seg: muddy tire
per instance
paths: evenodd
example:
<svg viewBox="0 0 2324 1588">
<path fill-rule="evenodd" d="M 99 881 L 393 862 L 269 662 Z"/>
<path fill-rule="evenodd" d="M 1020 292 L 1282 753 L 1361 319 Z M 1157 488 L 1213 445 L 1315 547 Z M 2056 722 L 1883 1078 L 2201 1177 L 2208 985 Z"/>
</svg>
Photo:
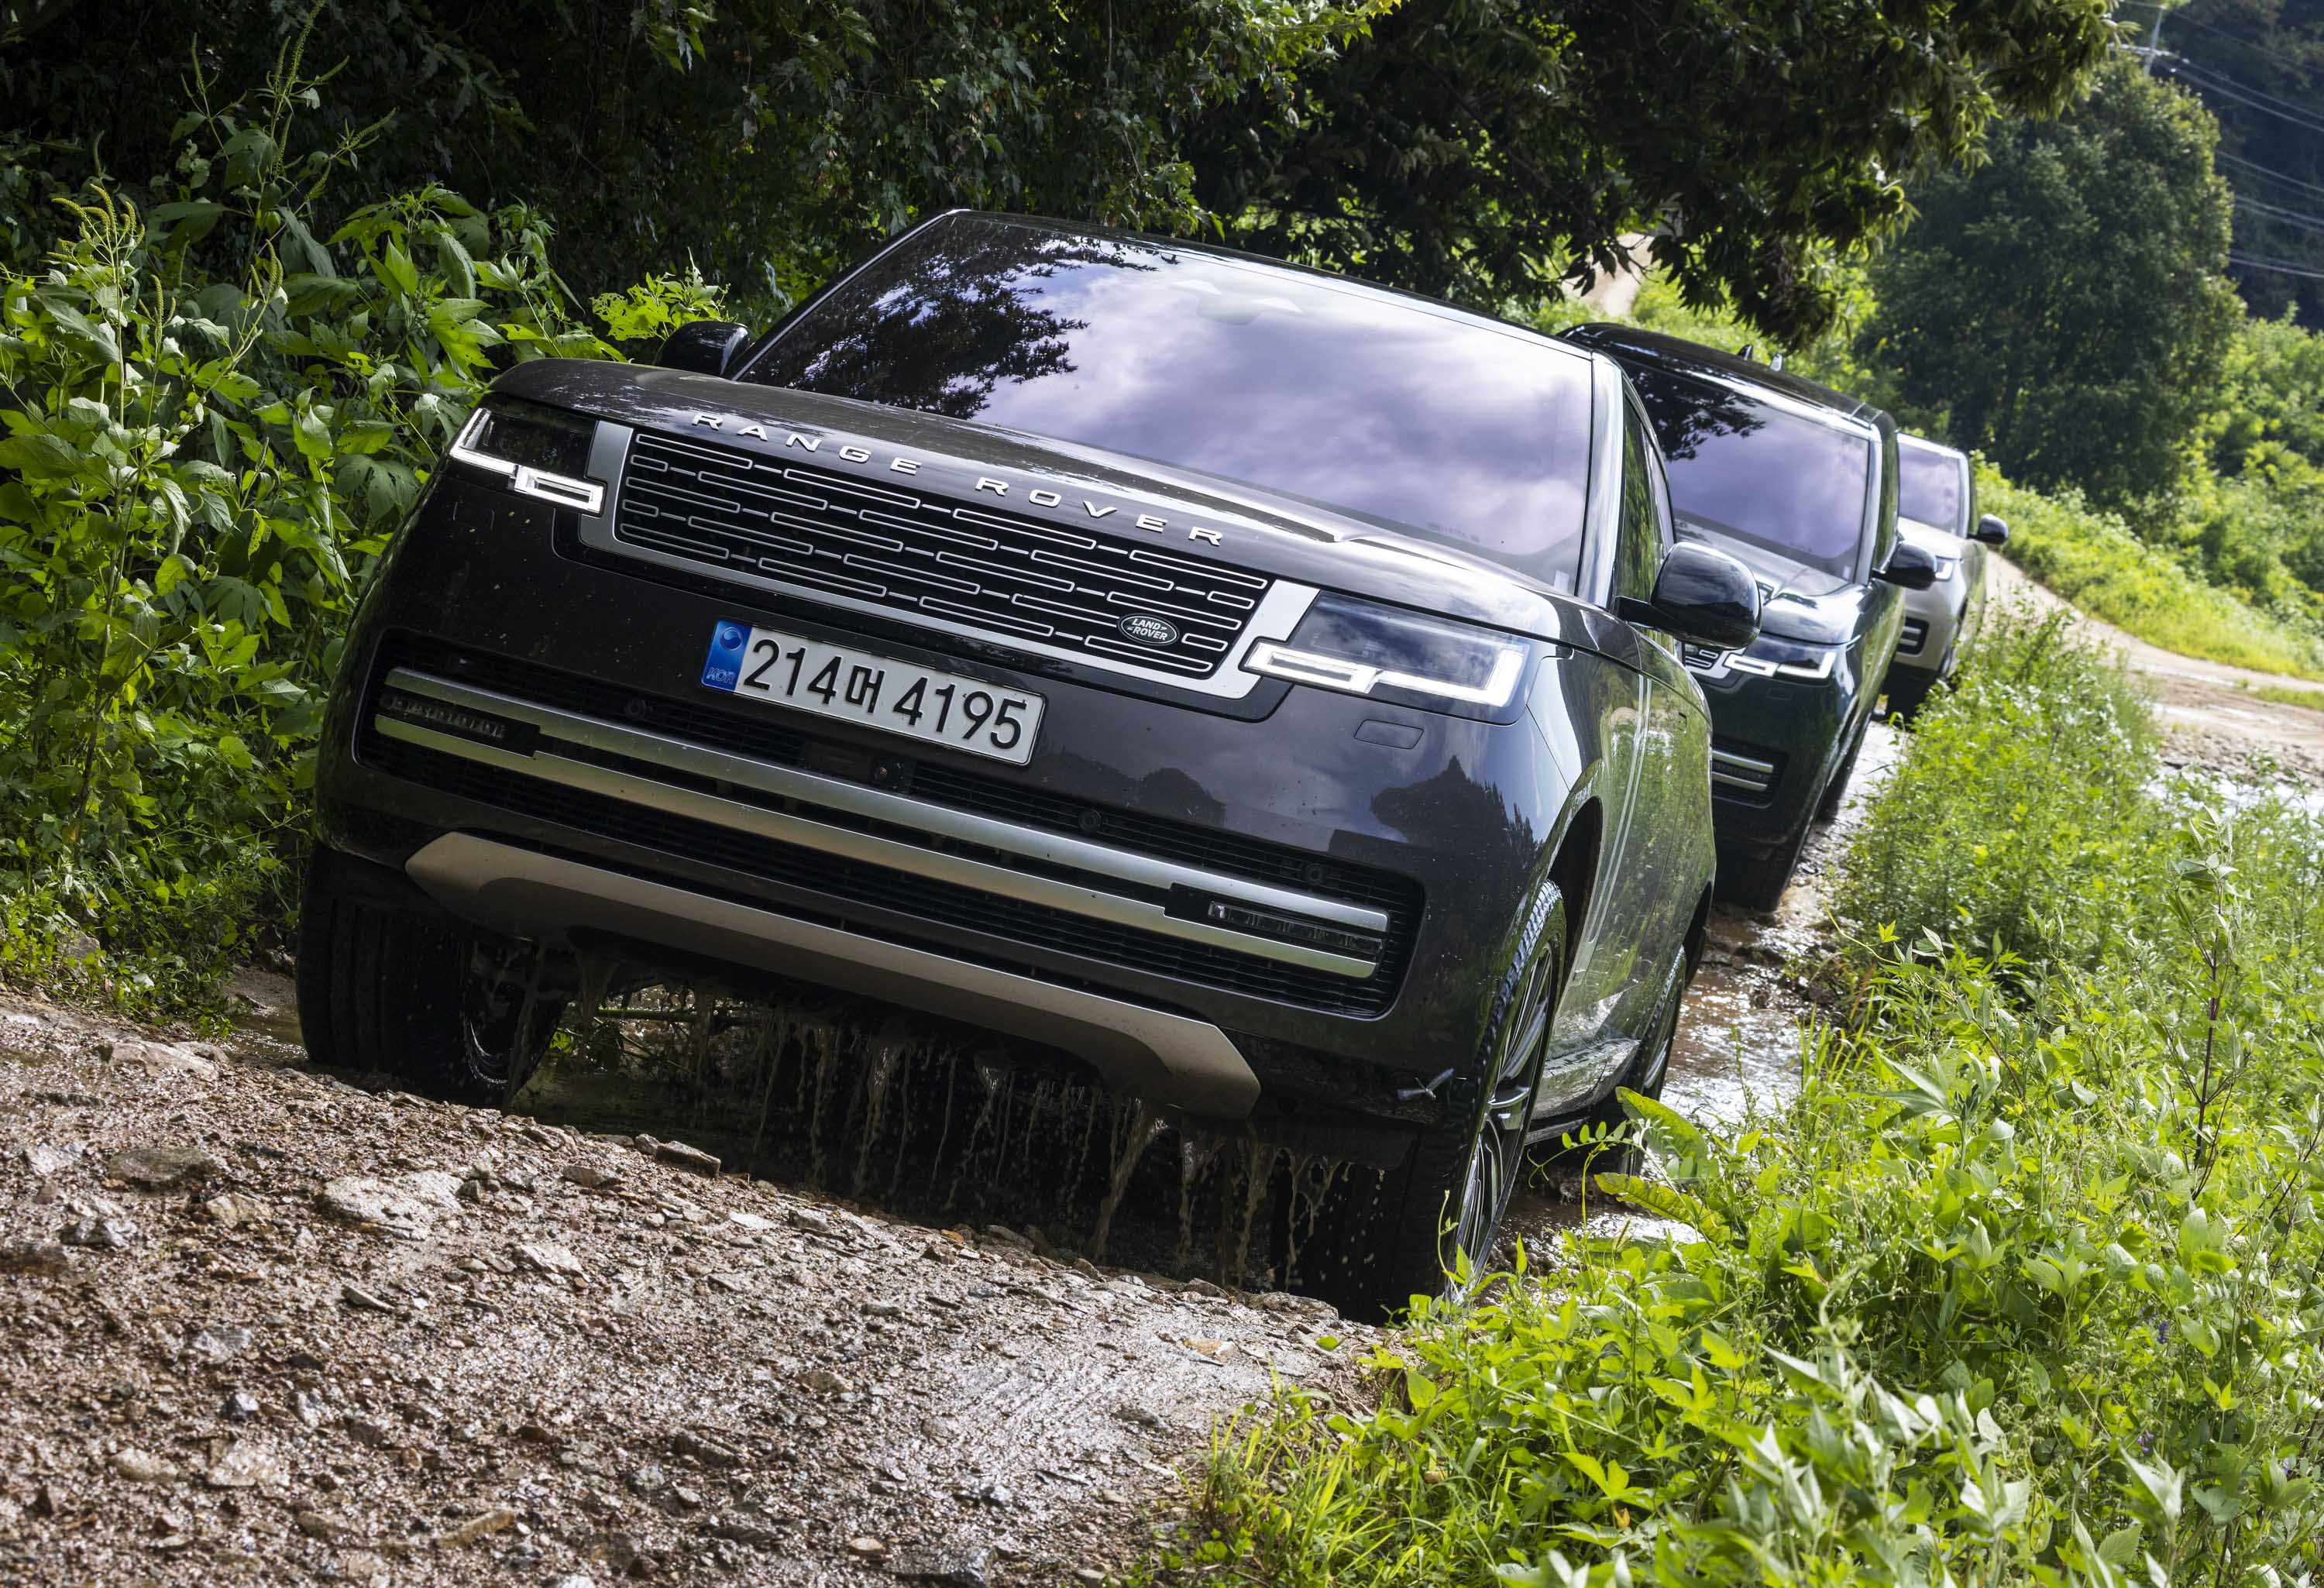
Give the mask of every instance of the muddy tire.
<svg viewBox="0 0 2324 1588">
<path fill-rule="evenodd" d="M 1814 818 L 1817 823 L 1827 825 L 1836 820 L 1841 810 L 1849 787 L 1868 734 L 1870 718 L 1869 713 L 1861 720 L 1848 751 L 1826 787 L 1818 803 Z"/>
<path fill-rule="evenodd" d="M 1918 715 L 1939 680 L 1937 676 L 1917 671 L 1901 673 L 1892 670 L 1886 690 L 1886 713 L 1888 720 L 1901 725 L 1909 725 Z"/>
<path fill-rule="evenodd" d="M 1402 1308 L 1416 1296 L 1439 1297 L 1450 1291 L 1463 1252 L 1475 1271 L 1488 1260 L 1511 1193 L 1525 1172 L 1525 1148 L 1551 1023 L 1563 983 L 1567 938 L 1564 903 L 1555 889 L 1545 886 L 1495 999 L 1494 1016 L 1478 1049 L 1440 1094 L 1446 1102 L 1438 1120 L 1420 1134 L 1397 1167 L 1377 1176 L 1360 1170 L 1347 1177 L 1321 1216 L 1303 1258 L 1303 1283 L 1353 1317 L 1379 1318 Z"/>
<path fill-rule="evenodd" d="M 529 1077 L 545 1053 L 562 1013 L 562 1003 L 525 994 L 522 979 L 530 956 L 482 939 L 447 916 L 405 901 L 383 902 L 366 887 L 362 866 L 318 847 L 309 863 L 303 892 L 295 972 L 302 1039 L 312 1058 L 325 1068 L 355 1076 L 385 1076 L 417 1094 L 471 1104 L 502 1103 Z"/>
<path fill-rule="evenodd" d="M 1771 852 L 1763 853 L 1729 849 L 1722 845 L 1719 852 L 1715 892 L 1719 900 L 1763 913 L 1775 910 L 1794 873 L 1813 823 L 1803 820 L 1798 831 Z"/>
</svg>

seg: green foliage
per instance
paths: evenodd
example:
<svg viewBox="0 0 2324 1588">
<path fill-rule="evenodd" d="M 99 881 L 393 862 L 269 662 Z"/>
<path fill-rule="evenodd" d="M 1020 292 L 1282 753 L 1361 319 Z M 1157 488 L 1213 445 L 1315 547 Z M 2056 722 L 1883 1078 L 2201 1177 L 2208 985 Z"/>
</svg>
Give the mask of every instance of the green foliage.
<svg viewBox="0 0 2324 1588">
<path fill-rule="evenodd" d="M 2012 6 L 1817 6 L 1780 0 L 1698 8 L 1643 7 L 1603 0 L 1406 0 L 1335 57 L 1297 72 L 1285 102 L 1249 92 L 1208 116 L 1194 151 L 1199 195 L 1238 239 L 1258 249 L 1480 304 L 1539 302 L 1541 283 L 1570 269 L 1610 268 L 1622 234 L 1653 228 L 1654 254 L 1698 308 L 1727 303 L 1765 330 L 1795 338 L 1820 333 L 1836 314 L 1839 257 L 1889 228 L 1904 212 L 1903 180 L 1969 154 L 1997 112 L 2051 114 L 2104 55 L 2113 34 L 2103 6 L 2082 0 L 2045 0 Z"/>
<path fill-rule="evenodd" d="M 690 257 L 714 280 L 745 284 L 761 310 L 783 305 L 912 219 L 954 205 L 1040 212 L 1176 232 L 1198 225 L 1185 134 L 1204 109 L 1249 94 L 1262 105 L 1285 99 L 1286 76 L 1361 27 L 1383 0 L 1159 0 L 1104 5 L 1019 0 L 524 0 L 487 6 L 419 8 L 387 0 L 345 0 L 314 19 L 314 59 L 344 63 L 322 114 L 334 133 L 396 118 L 342 190 L 371 201 L 453 174 L 466 192 L 521 195 L 557 225 L 560 270 L 594 296 Z M 219 81 L 255 82 L 302 21 L 276 0 L 160 0 L 139 12 L 139 48 L 124 61 L 106 6 L 60 6 L 0 61 L 20 125 L 59 145 L 44 158 L 78 179 L 104 166 L 134 184 L 172 165 L 178 140 L 165 115 L 189 52 Z"/>
<path fill-rule="evenodd" d="M 2095 92 L 2056 123 L 2009 122 L 1996 130 L 1980 169 L 1939 173 L 1914 191 L 1919 219 L 1872 268 L 1879 306 L 1862 330 L 1861 357 L 1895 370 L 1897 398 L 1957 446 L 1986 452 L 2013 477 L 2046 489 L 2076 485 L 2102 504 L 2118 507 L 2175 486 L 2186 474 L 2240 308 L 2223 275 L 2228 233 L 2228 192 L 2211 170 L 2217 126 L 2194 99 L 2119 59 L 2098 73 Z"/>
<path fill-rule="evenodd" d="M 247 948 L 254 922 L 281 917 L 281 854 L 298 835 L 308 760 L 343 626 L 367 575 L 492 373 L 512 359 L 615 355 L 576 314 L 547 261 L 547 232 L 537 216 L 517 208 L 486 213 L 433 186 L 330 218 L 327 192 L 370 142 L 361 132 L 300 152 L 292 117 L 316 96 L 292 50 L 254 108 L 211 103 L 205 83 L 179 128 L 183 148 L 170 186 L 143 211 L 99 189 L 67 208 L 70 229 L 39 266 L 0 277 L 0 878 L 13 943 L 0 971 L 39 974 L 54 941 L 85 929 L 147 969 L 117 981 L 122 997 L 162 1004 L 185 995 Z M 624 303 L 667 322 L 711 300 L 700 285 L 642 288 Z"/>
<path fill-rule="evenodd" d="M 1670 1184 L 1642 1200 L 1674 1223 L 1659 1241 L 1563 1236 L 1552 1268 L 1517 1270 L 1473 1306 L 1416 1306 L 1410 1333 L 1377 1353 L 1378 1404 L 1337 1408 L 1290 1388 L 1214 1445 L 1198 1518 L 1159 1572 L 1190 1582 L 1228 1573 L 1270 1583 L 1720 1585 L 2299 1583 L 2316 1578 L 2324 1513 L 2316 1477 L 2324 1386 L 2324 826 L 2274 804 L 2225 816 L 2214 789 L 2153 789 L 2149 734 L 2102 662 L 2044 628 L 1997 633 L 1960 695 L 1932 704 L 1852 862 L 1853 991 L 1861 1023 L 1804 1039 L 1803 1091 L 1789 1106 L 1722 1131 L 1642 1117 Z M 2080 891 L 2099 874 L 2122 882 L 2096 900 Z"/>
</svg>

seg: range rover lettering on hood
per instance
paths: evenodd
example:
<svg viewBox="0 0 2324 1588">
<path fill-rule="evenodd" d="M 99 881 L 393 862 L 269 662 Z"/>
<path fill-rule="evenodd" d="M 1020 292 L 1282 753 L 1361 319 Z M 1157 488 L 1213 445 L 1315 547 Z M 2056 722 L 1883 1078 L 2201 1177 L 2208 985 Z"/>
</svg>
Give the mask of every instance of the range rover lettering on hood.
<svg viewBox="0 0 2324 1588">
<path fill-rule="evenodd" d="M 1062 493 L 1047 485 L 1031 485 L 1012 500 L 1047 511 L 1073 515 L 1076 508 L 1090 520 L 1103 521 L 1120 512 L 1117 506 L 1080 499 L 1069 504 Z M 874 467 L 906 475 L 917 475 L 922 466 L 917 459 L 890 454 L 883 466 L 867 448 L 850 443 L 835 448 L 837 458 L 853 466 Z M 693 424 L 733 438 L 773 441 L 774 436 L 765 425 L 747 421 L 729 429 L 727 417 L 696 412 Z M 819 455 L 825 437 L 785 429 L 782 446 Z M 1011 501 L 1014 487 L 1025 484 L 981 475 L 976 479 L 973 490 Z M 1127 521 L 1129 527 L 1165 536 L 1172 531 L 1171 521 L 1151 514 L 1137 513 Z M 1225 544 L 1221 531 L 1190 524 L 1186 526 L 1185 538 L 1220 548 Z"/>
</svg>

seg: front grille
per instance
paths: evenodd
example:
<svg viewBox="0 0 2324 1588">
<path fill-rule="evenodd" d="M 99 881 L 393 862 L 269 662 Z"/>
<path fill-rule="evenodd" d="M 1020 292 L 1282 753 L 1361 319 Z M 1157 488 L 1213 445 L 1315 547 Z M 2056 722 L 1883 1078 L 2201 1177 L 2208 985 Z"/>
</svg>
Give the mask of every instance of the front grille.
<svg viewBox="0 0 2324 1588">
<path fill-rule="evenodd" d="M 1761 805 L 1769 799 L 1783 772 L 1784 754 L 1778 751 L 1714 738 L 1711 757 L 1711 774 L 1714 793 L 1720 797 Z"/>
<path fill-rule="evenodd" d="M 1036 642 L 1189 678 L 1209 678 L 1234 646 L 1272 583 L 1267 577 L 1090 531 L 1071 522 L 1046 522 L 989 505 L 927 495 L 685 437 L 639 432 L 632 444 L 613 531 L 614 540 L 701 564 L 902 612 L 1001 640 Z M 1130 640 L 1122 624 L 1143 617 L 1142 640 Z"/>
<path fill-rule="evenodd" d="M 1377 1015 L 1392 1003 L 1416 929 L 1423 900 L 1408 880 L 1196 826 L 1087 804 L 953 768 L 910 766 L 906 786 L 914 799 L 1100 841 L 1111 845 L 1381 909 L 1389 919 L 1372 974 L 1361 980 L 1102 921 L 557 785 L 384 737 L 366 726 L 362 744 L 364 761 L 392 774 L 529 817 L 824 895 L 1093 960 L 1337 1014 Z M 429 672 L 566 710 L 637 726 L 783 766 L 807 767 L 817 748 L 836 748 L 778 725 L 643 695 L 517 660 L 400 635 L 383 647 L 379 678 L 398 666 Z"/>
<path fill-rule="evenodd" d="M 1927 642 L 1928 624 L 1924 619 L 1908 618 L 1904 621 L 1896 652 L 1901 655 L 1914 655 L 1919 653 Z"/>
</svg>

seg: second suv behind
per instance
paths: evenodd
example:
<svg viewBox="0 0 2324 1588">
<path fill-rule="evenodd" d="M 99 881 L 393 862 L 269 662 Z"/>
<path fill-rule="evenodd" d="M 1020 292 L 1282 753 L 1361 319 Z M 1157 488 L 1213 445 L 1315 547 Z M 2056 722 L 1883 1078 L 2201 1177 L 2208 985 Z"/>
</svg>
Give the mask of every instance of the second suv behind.
<svg viewBox="0 0 2324 1588">
<path fill-rule="evenodd" d="M 1753 569 L 1766 601 L 1759 640 L 1738 652 L 1692 646 L 1686 659 L 1705 689 L 1713 715 L 1712 774 L 1720 897 L 1757 909 L 1773 909 L 1788 884 L 1814 819 L 1836 814 L 1896 647 L 1903 621 L 1900 586 L 1925 586 L 1935 569 L 1925 551 L 1898 540 L 1896 427 L 1886 411 L 1794 375 L 1697 343 L 1604 322 L 1566 331 L 1568 339 L 1610 354 L 1631 376 L 1666 455 L 1678 535 L 1731 552 Z"/>
</svg>

